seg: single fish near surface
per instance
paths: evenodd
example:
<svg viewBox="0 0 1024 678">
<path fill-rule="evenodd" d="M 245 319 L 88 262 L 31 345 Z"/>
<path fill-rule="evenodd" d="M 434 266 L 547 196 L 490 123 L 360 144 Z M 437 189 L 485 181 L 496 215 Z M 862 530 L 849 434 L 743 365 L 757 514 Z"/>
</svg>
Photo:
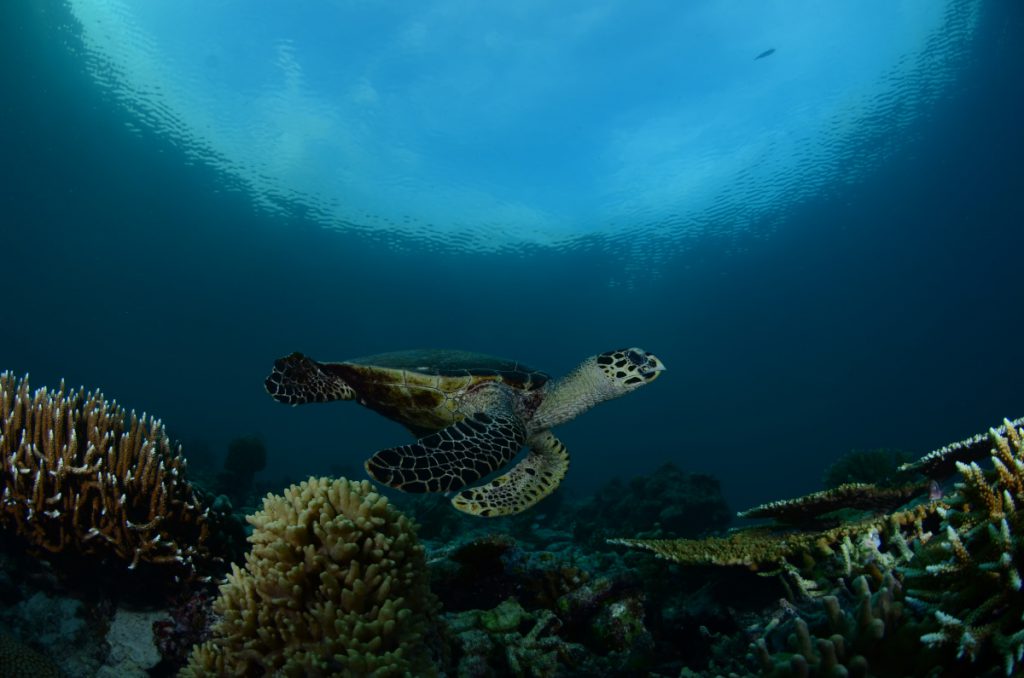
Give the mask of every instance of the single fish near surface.
<svg viewBox="0 0 1024 678">
<path fill-rule="evenodd" d="M 776 49 L 774 48 L 770 48 L 757 55 L 754 60 L 758 60 L 769 56 L 775 53 Z"/>
</svg>

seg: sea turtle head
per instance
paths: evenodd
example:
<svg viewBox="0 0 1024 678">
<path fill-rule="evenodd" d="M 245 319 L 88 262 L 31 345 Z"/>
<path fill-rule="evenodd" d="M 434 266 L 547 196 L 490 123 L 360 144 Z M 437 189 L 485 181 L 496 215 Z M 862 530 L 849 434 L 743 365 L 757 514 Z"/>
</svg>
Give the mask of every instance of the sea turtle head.
<svg viewBox="0 0 1024 678">
<path fill-rule="evenodd" d="M 614 389 L 622 393 L 631 391 L 653 381 L 667 368 L 655 355 L 641 348 L 634 348 L 619 349 L 603 353 L 595 357 L 595 362 L 610 381 Z"/>
</svg>

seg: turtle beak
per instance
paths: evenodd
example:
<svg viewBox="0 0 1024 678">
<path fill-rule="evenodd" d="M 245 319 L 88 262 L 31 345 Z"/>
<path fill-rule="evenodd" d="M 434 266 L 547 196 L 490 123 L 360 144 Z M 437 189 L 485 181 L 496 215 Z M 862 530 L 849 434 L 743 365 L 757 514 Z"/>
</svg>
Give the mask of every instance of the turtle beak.
<svg viewBox="0 0 1024 678">
<path fill-rule="evenodd" d="M 664 364 L 657 357 L 652 354 L 647 354 L 647 362 L 641 369 L 641 373 L 648 383 L 656 379 L 666 368 Z"/>
</svg>

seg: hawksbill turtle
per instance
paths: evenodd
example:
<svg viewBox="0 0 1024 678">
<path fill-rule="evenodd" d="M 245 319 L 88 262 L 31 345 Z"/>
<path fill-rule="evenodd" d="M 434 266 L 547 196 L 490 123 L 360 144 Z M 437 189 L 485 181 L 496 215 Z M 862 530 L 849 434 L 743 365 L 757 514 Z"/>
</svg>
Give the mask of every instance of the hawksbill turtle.
<svg viewBox="0 0 1024 678">
<path fill-rule="evenodd" d="M 470 352 L 447 350 L 413 350 L 388 353 L 324 364 L 297 352 L 277 360 L 264 385 L 274 400 L 291 405 L 351 399 L 407 427 L 417 438 L 416 443 L 379 450 L 364 463 L 367 473 L 380 483 L 407 492 L 456 492 L 451 504 L 465 513 L 481 516 L 509 515 L 526 510 L 554 491 L 566 474 L 570 460 L 566 448 L 549 430 L 568 421 L 602 401 L 621 396 L 655 380 L 666 367 L 656 356 L 637 347 L 592 355 L 558 381 L 521 363 Z M 504 474 L 476 487 L 465 487 L 509 464 L 525 444 L 530 453 Z"/>
</svg>

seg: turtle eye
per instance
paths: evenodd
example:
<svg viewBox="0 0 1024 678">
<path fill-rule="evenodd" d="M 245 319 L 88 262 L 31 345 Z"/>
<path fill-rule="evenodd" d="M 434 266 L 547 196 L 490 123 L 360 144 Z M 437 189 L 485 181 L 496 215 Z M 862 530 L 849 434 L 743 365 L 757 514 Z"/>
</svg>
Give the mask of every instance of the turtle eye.
<svg viewBox="0 0 1024 678">
<path fill-rule="evenodd" d="M 627 352 L 627 356 L 631 363 L 636 366 L 642 366 L 647 363 L 646 358 L 636 351 L 631 349 Z"/>
</svg>

